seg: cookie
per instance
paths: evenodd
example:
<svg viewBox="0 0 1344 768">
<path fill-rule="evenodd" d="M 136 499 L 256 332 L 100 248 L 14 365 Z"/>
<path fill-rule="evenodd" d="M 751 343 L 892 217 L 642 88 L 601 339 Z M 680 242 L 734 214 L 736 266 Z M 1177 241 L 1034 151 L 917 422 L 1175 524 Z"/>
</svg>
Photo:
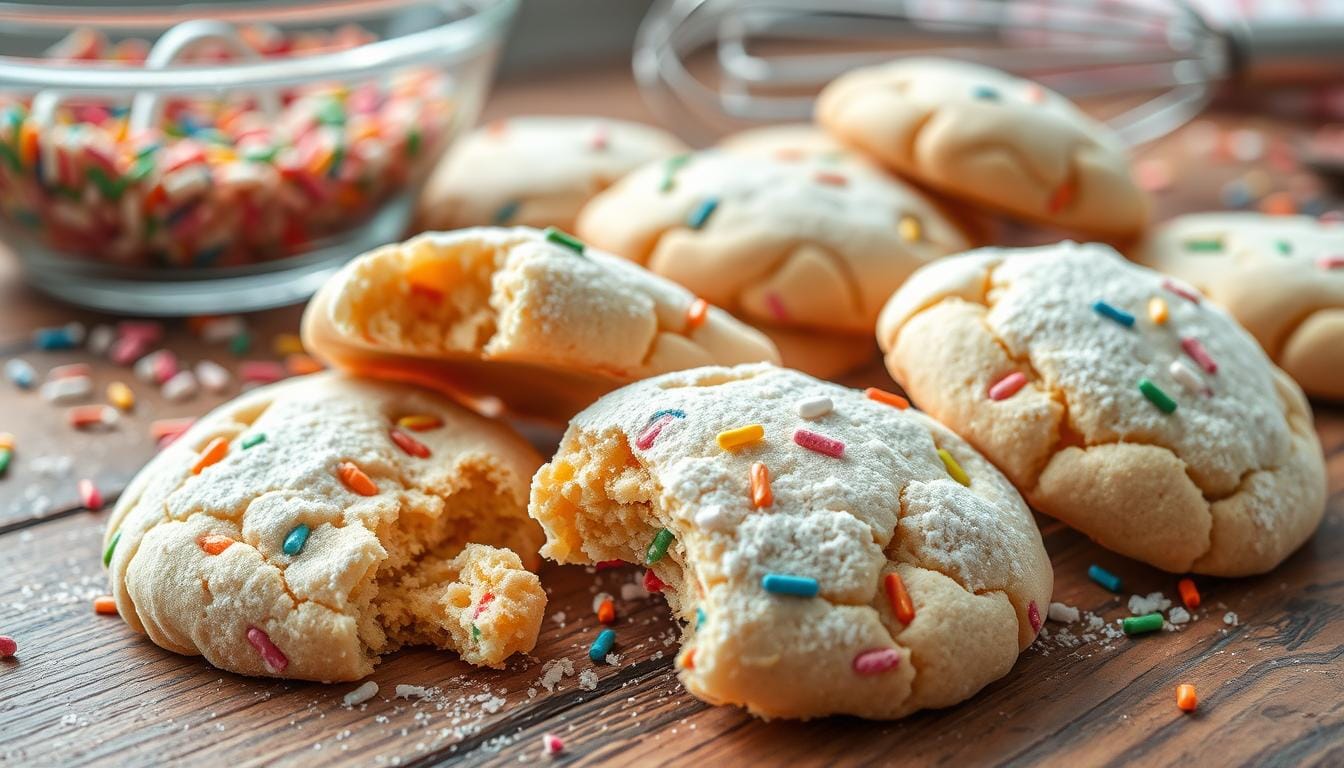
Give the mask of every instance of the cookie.
<svg viewBox="0 0 1344 768">
<path fill-rule="evenodd" d="M 542 532 L 525 514 L 529 479 L 541 459 L 518 435 L 435 394 L 403 385 L 368 382 L 325 372 L 258 389 L 212 411 L 152 460 L 122 493 L 108 525 L 104 558 L 119 611 L 129 625 L 166 650 L 203 657 L 217 667 L 241 674 L 323 681 L 352 681 L 370 674 L 380 655 L 420 643 L 454 651 L 471 664 L 501 667 L 508 656 L 534 648 L 547 599 L 534 572 Z"/>
<path fill-rule="evenodd" d="M 1064 243 L 1034 249 L 983 249 L 921 269 L 892 298 L 879 321 L 879 337 L 889 371 L 918 405 L 978 448 L 1014 482 L 1033 507 L 1082 531 L 1103 546 L 1168 571 L 1238 576 L 1270 571 L 1310 536 L 1324 514 L 1325 480 L 1322 452 L 1304 395 L 1232 318 L 1187 286 L 1125 260 L 1107 246 Z"/>
<path fill-rule="evenodd" d="M 1040 223 L 1100 238 L 1124 239 L 1142 230 L 1147 217 L 1147 200 L 1130 175 L 1128 153 L 1118 136 L 1061 96 L 1037 84 L 988 67 L 947 59 L 910 57 L 884 65 L 854 70 L 831 82 L 817 98 L 816 120 L 840 141 L 870 155 L 895 172 L 945 194 Z"/>
<path fill-rule="evenodd" d="M 880 392 L 873 396 L 768 364 L 686 370 L 641 381 L 606 396 L 572 420 L 557 454 L 534 478 L 529 511 L 547 531 L 543 555 L 563 563 L 631 561 L 651 568 L 673 611 L 686 625 L 676 667 L 685 689 L 707 702 L 743 706 L 760 717 L 812 718 L 840 713 L 884 720 L 960 702 L 1005 673 L 1036 636 L 1052 587 L 1052 572 L 1039 533 L 1021 497 L 998 471 L 951 431 Z"/>
<path fill-rule="evenodd" d="M 1181 216 L 1160 227 L 1136 251 L 1135 260 L 1192 284 L 1232 314 L 1257 339 L 1268 354 L 1311 396 L 1344 400 L 1344 228 L 1305 216 L 1268 216 L 1251 213 L 1206 213 Z"/>
<path fill-rule="evenodd" d="M 917 266 L 966 247 L 965 236 L 922 194 L 903 183 L 855 165 L 846 166 L 810 160 L 783 162 L 755 155 L 710 150 L 644 166 L 598 196 L 581 212 L 577 232 L 587 241 L 648 267 L 764 330 L 779 328 L 809 337 L 821 349 L 870 333 L 883 302 Z M 785 357 L 786 364 L 797 366 L 809 362 Z"/>
<path fill-rule="evenodd" d="M 417 230 L 444 230 L 486 225 L 555 226 L 572 232 L 577 212 L 593 196 L 629 172 L 651 160 L 685 151 L 685 146 L 668 132 L 637 123 L 593 117 L 517 117 L 493 122 L 463 137 L 435 168 L 421 193 L 416 212 Z"/>
<path fill-rule="evenodd" d="M 867 157 L 854 151 L 814 125 L 808 124 L 782 124 L 765 126 L 743 130 L 724 137 L 716 144 L 719 149 L 730 152 L 756 155 L 781 161 L 814 160 L 821 162 L 848 163 L 863 165 L 875 165 Z"/>
<path fill-rule="evenodd" d="M 304 313 L 303 334 L 306 347 L 331 364 L 358 374 L 423 384 L 465 399 L 496 398 L 516 414 L 564 420 L 606 392 L 632 380 L 659 373 L 709 364 L 778 360 L 778 351 L 763 335 L 669 281 L 622 260 L 588 247 L 561 232 L 546 233 L 522 227 L 473 229 L 427 234 L 359 256 L 323 286 Z"/>
</svg>

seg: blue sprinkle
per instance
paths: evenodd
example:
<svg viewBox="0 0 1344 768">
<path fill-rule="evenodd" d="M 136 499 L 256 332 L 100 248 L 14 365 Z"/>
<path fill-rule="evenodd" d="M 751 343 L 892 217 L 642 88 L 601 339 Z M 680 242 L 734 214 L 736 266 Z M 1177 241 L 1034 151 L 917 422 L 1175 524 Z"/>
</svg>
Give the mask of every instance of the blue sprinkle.
<svg viewBox="0 0 1344 768">
<path fill-rule="evenodd" d="M 1103 568 L 1094 564 L 1089 566 L 1088 571 L 1089 578 L 1110 591 L 1118 593 L 1122 590 L 1122 583 L 1119 577 Z"/>
<path fill-rule="evenodd" d="M 598 635 L 590 647 L 589 652 L 589 658 L 594 662 L 599 663 L 604 661 L 606 657 L 612 650 L 616 636 L 614 630 L 610 629 L 604 629 Z"/>
<path fill-rule="evenodd" d="M 197 266 L 213 266 L 214 264 L 224 252 L 226 246 L 222 243 L 202 250 L 196 253 L 193 260 Z"/>
<path fill-rule="evenodd" d="M 656 412 L 650 417 L 649 421 L 651 422 L 665 415 L 670 415 L 680 419 L 685 419 L 685 412 L 680 409 L 664 409 Z"/>
<path fill-rule="evenodd" d="M 706 614 L 702 608 L 697 607 L 696 612 L 696 619 L 695 628 L 698 630 L 706 619 Z"/>
<path fill-rule="evenodd" d="M 14 385 L 22 389 L 29 389 L 35 384 L 36 372 L 32 365 L 21 359 L 15 358 L 6 361 L 4 368 L 5 374 Z"/>
<path fill-rule="evenodd" d="M 503 204 L 495 213 L 493 217 L 493 224 L 498 225 L 506 224 L 512 220 L 520 207 L 519 201 L 512 200 Z"/>
<path fill-rule="evenodd" d="M 762 586 L 768 593 L 804 597 L 816 597 L 819 593 L 819 583 L 815 578 L 773 573 L 768 573 L 762 579 Z"/>
<path fill-rule="evenodd" d="M 286 537 L 282 547 L 284 554 L 291 556 L 297 555 L 301 553 L 308 539 L 310 531 L 309 526 L 305 524 L 299 524 Z"/>
<path fill-rule="evenodd" d="M 687 220 L 687 225 L 692 229 L 696 230 L 700 229 L 715 210 L 718 204 L 717 198 L 710 197 L 704 200 L 692 211 Z"/>
<path fill-rule="evenodd" d="M 82 326 L 72 323 L 65 326 L 40 328 L 33 332 L 33 345 L 40 350 L 63 350 L 76 348 L 82 339 Z"/>
<path fill-rule="evenodd" d="M 1001 98 L 998 90 L 992 87 L 982 85 L 973 89 L 972 93 L 975 98 L 983 100 L 997 101 Z"/>
<path fill-rule="evenodd" d="M 1230 208 L 1246 208 L 1254 201 L 1254 194 L 1245 182 L 1238 180 L 1233 180 L 1223 185 L 1220 191 L 1220 199 L 1224 206 Z"/>
<path fill-rule="evenodd" d="M 1131 314 L 1115 307 L 1101 300 L 1096 300 L 1091 307 L 1099 314 L 1110 319 L 1119 324 L 1126 327 L 1132 327 L 1135 322 L 1135 317 Z"/>
</svg>

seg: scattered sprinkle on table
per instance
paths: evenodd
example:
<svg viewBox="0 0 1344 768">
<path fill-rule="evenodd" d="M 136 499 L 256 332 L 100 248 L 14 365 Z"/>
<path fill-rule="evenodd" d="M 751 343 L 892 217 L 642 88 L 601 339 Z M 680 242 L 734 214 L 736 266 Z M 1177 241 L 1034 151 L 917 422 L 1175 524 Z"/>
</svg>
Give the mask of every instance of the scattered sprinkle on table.
<svg viewBox="0 0 1344 768">
<path fill-rule="evenodd" d="M 104 504 L 103 497 L 101 493 L 92 480 L 86 478 L 78 481 L 77 488 L 81 504 L 86 510 L 94 512 L 101 510 Z"/>
<path fill-rule="evenodd" d="M 1201 603 L 1201 597 L 1195 582 L 1190 577 L 1186 577 L 1179 580 L 1178 584 L 1178 588 L 1183 604 L 1188 610 L 1193 611 L 1199 607 Z"/>
<path fill-rule="evenodd" d="M 1133 326 L 1135 322 L 1135 317 L 1131 314 L 1125 311 L 1115 307 L 1102 300 L 1096 300 L 1092 306 L 1093 310 L 1098 314 L 1111 320 L 1124 327 L 1129 328 Z"/>
<path fill-rule="evenodd" d="M 761 586 L 767 592 L 773 594 L 803 597 L 816 597 L 819 593 L 819 583 L 816 578 L 774 573 L 768 573 L 762 577 Z"/>
<path fill-rule="evenodd" d="M 590 660 L 596 663 L 601 663 L 612 651 L 616 637 L 615 631 L 609 628 L 601 630 L 591 645 L 588 653 Z"/>
<path fill-rule="evenodd" d="M 542 737 L 542 750 L 545 755 L 554 755 L 563 752 L 565 745 L 563 741 L 560 737 L 550 733 L 545 733 Z"/>
<path fill-rule="evenodd" d="M 246 631 L 246 639 L 257 651 L 270 671 L 277 674 L 283 673 L 289 663 L 287 658 L 271 640 L 265 632 L 255 627 L 249 627 Z"/>
<path fill-rule="evenodd" d="M 1025 374 L 1019 371 L 1014 371 L 1007 374 L 992 384 L 988 390 L 988 397 L 994 401 L 1001 401 L 1011 397 L 1023 388 L 1027 382 Z"/>
<path fill-rule="evenodd" d="M 1094 564 L 1089 566 L 1087 573 L 1090 579 L 1101 586 L 1112 592 L 1119 593 L 1122 588 L 1122 582 L 1119 577 L 1098 565 Z"/>
<path fill-rule="evenodd" d="M 950 452 L 940 447 L 937 452 L 949 475 L 957 482 L 964 486 L 968 487 L 972 484 L 968 475 L 952 455 Z"/>
<path fill-rule="evenodd" d="M 134 408 L 135 398 L 133 390 L 126 384 L 120 381 L 114 381 L 109 383 L 106 389 L 106 394 L 109 402 L 118 409 L 124 412 L 129 412 Z"/>
<path fill-rule="evenodd" d="M 792 437 L 796 444 L 811 451 L 835 458 L 843 457 L 845 450 L 845 444 L 841 441 L 804 429 L 797 429 Z"/>
<path fill-rule="evenodd" d="M 596 612 L 598 622 L 604 625 L 609 625 L 614 623 L 616 619 L 616 614 L 614 601 L 609 595 L 601 601 Z"/>
<path fill-rule="evenodd" d="M 828 397 L 821 396 L 803 399 L 799 401 L 796 407 L 799 417 L 810 420 L 822 417 L 830 413 L 833 408 L 833 401 Z"/>
<path fill-rule="evenodd" d="M 721 449 L 729 450 L 761 440 L 764 436 L 764 427 L 759 424 L 751 424 L 719 432 L 716 438 L 716 443 Z"/>
<path fill-rule="evenodd" d="M 18 649 L 18 645 L 14 638 L 6 635 L 0 635 L 0 658 L 13 658 L 17 653 Z"/>
<path fill-rule="evenodd" d="M 1198 705 L 1196 690 L 1194 686 L 1190 684 L 1179 684 L 1176 689 L 1176 703 L 1179 709 L 1187 713 L 1195 711 Z"/>
<path fill-rule="evenodd" d="M 29 389 L 34 385 L 36 378 L 36 371 L 30 364 L 20 358 L 13 358 L 6 361 L 4 369 L 6 377 L 17 387 L 21 389 Z"/>
<path fill-rule="evenodd" d="M 909 408 L 910 404 L 907 398 L 875 387 L 870 387 L 865 390 L 865 395 L 868 399 L 898 408 L 902 410 Z"/>
<path fill-rule="evenodd" d="M 102 595 L 94 598 L 92 606 L 95 614 L 102 615 L 117 615 L 118 611 L 115 599 L 111 596 L 106 595 Z"/>
<path fill-rule="evenodd" d="M 892 613 L 899 622 L 906 625 L 910 624 L 916 615 L 913 602 L 899 574 L 895 572 L 889 572 L 884 578 L 884 587 Z"/>
<path fill-rule="evenodd" d="M 1122 621 L 1122 629 L 1126 635 L 1134 635 L 1150 633 L 1161 629 L 1163 625 L 1163 615 L 1156 612 L 1140 616 L 1125 617 Z"/>
<path fill-rule="evenodd" d="M 1177 408 L 1177 403 L 1148 378 L 1141 378 L 1138 383 L 1138 388 L 1147 399 L 1156 407 L 1165 414 L 1172 414 Z"/>
<path fill-rule="evenodd" d="M 887 648 L 864 651 L 856 655 L 852 662 L 852 669 L 856 674 L 865 676 L 880 674 L 895 668 L 900 664 L 900 653 L 895 649 Z"/>
<path fill-rule="evenodd" d="M 118 420 L 118 411 L 111 406 L 99 404 L 72 407 L 67 411 L 67 421 L 70 426 L 76 429 L 85 430 L 96 427 L 102 428 L 114 426 Z"/>
<path fill-rule="evenodd" d="M 646 565 L 651 565 L 661 560 L 666 554 L 669 547 L 675 538 L 672 532 L 665 528 L 660 528 L 655 534 L 652 541 L 648 547 L 646 553 L 645 561 Z"/>
<path fill-rule="evenodd" d="M 282 546 L 282 551 L 289 556 L 295 556 L 301 553 L 305 546 L 310 534 L 310 527 L 306 524 L 300 524 L 293 528 L 286 537 Z"/>
</svg>

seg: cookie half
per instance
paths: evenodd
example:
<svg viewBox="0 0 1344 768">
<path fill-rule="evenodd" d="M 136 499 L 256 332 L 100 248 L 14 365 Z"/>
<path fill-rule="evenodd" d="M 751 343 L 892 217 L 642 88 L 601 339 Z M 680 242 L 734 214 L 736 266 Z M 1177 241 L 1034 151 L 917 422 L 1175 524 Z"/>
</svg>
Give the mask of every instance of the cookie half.
<svg viewBox="0 0 1344 768">
<path fill-rule="evenodd" d="M 1236 576 L 1270 571 L 1310 536 L 1323 516 L 1326 484 L 1322 453 L 1303 394 L 1234 320 L 1188 286 L 1126 261 L 1106 245 L 1064 243 L 1030 250 L 985 249 L 945 260 L 918 273 L 888 302 L 878 326 L 888 369 L 919 406 L 975 445 L 1009 477 L 1035 508 L 1080 530 L 1105 547 L 1169 571 Z"/>
<path fill-rule="evenodd" d="M 659 578 L 673 612 L 687 624 L 676 666 L 687 690 L 710 703 L 739 705 L 762 717 L 809 718 L 841 713 L 883 720 L 960 702 L 1010 670 L 1020 652 L 1034 640 L 1053 585 L 1050 564 L 1029 511 L 1009 482 L 965 442 L 921 413 L 801 373 L 765 365 L 703 368 L 655 377 L 613 392 L 574 418 L 555 457 L 534 478 L 529 511 L 547 530 L 543 555 L 567 564 L 618 560 L 645 564 Z"/>
<path fill-rule="evenodd" d="M 708 364 L 779 360 L 776 348 L 762 334 L 669 281 L 557 232 L 547 233 L 527 228 L 477 228 L 445 233 L 430 233 L 359 256 L 324 285 L 305 311 L 302 333 L 307 347 L 333 365 L 362 375 L 417 383 L 467 399 L 496 398 L 515 414 L 565 420 L 604 393 L 640 377 Z"/>
<path fill-rule="evenodd" d="M 431 174 L 421 194 L 416 213 L 417 230 L 445 230 L 476 226 L 554 226 L 571 231 L 579 210 L 593 196 L 624 175 L 651 160 L 685 151 L 685 145 L 667 132 L 644 124 L 595 117 L 533 116 L 494 121 L 461 138 Z"/>
<path fill-rule="evenodd" d="M 547 599 L 534 572 L 542 533 L 526 514 L 529 478 L 541 459 L 520 437 L 438 395 L 412 387 L 319 374 L 255 390 L 209 413 L 144 467 L 121 496 L 107 527 L 105 561 L 121 617 L 164 649 L 203 657 L 217 667 L 241 674 L 324 681 L 356 680 L 370 673 L 381 655 L 407 645 L 430 645 L 455 652 L 472 664 L 501 667 L 508 656 L 534 648 Z"/>
<path fill-rule="evenodd" d="M 1198 288 L 1212 300 L 1224 307 L 1257 339 L 1268 354 L 1311 396 L 1344 400 L 1344 227 L 1305 216 L 1269 216 L 1251 213 L 1202 213 L 1178 217 L 1159 228 L 1136 250 L 1135 258 L 1148 266 L 1176 276 Z"/>
<path fill-rule="evenodd" d="M 650 268 L 768 332 L 775 328 L 811 337 L 823 349 L 871 332 L 882 302 L 920 265 L 966 247 L 966 238 L 929 199 L 908 185 L 855 163 L 826 162 L 809 155 L 790 162 L 750 153 L 706 151 L 646 165 L 595 198 L 580 215 L 577 232 L 589 242 Z M 809 359 L 786 358 L 787 365 L 808 367 Z"/>
<path fill-rule="evenodd" d="M 831 82 L 817 98 L 816 120 L 839 140 L 875 158 L 891 170 L 945 194 L 1040 223 L 1101 238 L 1123 239 L 1140 232 L 1147 218 L 1147 200 L 1130 175 L 1128 153 L 1118 136 L 1061 96 L 1033 82 L 988 67 L 949 59 L 910 57 L 884 65 L 854 70 Z"/>
</svg>

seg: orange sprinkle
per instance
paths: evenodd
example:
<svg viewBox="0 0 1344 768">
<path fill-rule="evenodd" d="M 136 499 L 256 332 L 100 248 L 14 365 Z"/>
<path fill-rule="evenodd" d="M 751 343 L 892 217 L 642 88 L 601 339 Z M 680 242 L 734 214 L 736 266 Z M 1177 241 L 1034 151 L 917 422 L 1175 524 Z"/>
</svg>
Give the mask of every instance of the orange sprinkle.
<svg viewBox="0 0 1344 768">
<path fill-rule="evenodd" d="M 217 555 L 225 550 L 236 541 L 229 537 L 217 534 L 205 534 L 198 538 L 197 543 L 200 548 L 209 555 Z"/>
<path fill-rule="evenodd" d="M 1197 708 L 1198 702 L 1195 687 L 1190 684 L 1179 684 L 1176 690 L 1176 701 L 1178 708 L 1186 712 L 1192 712 Z"/>
<path fill-rule="evenodd" d="M 832 172 L 818 172 L 814 178 L 819 183 L 835 186 L 843 186 L 847 185 L 847 178 L 840 174 Z"/>
<path fill-rule="evenodd" d="M 686 332 L 690 333 L 699 327 L 705 322 L 709 308 L 709 303 L 703 299 L 697 298 L 692 303 L 687 310 L 686 319 Z"/>
<path fill-rule="evenodd" d="M 111 596 L 104 595 L 96 597 L 93 601 L 93 609 L 96 614 L 101 615 L 117 615 L 118 611 L 115 599 Z"/>
<path fill-rule="evenodd" d="M 600 623 L 605 625 L 614 624 L 616 617 L 614 602 L 611 598 L 605 598 L 599 606 L 597 612 L 597 618 Z"/>
<path fill-rule="evenodd" d="M 1165 324 L 1169 316 L 1168 304 L 1161 297 L 1152 297 L 1148 303 L 1148 311 L 1150 318 L 1155 324 L 1160 325 Z"/>
<path fill-rule="evenodd" d="M 915 612 L 912 600 L 899 574 L 894 571 L 886 575 L 884 581 L 885 589 L 891 609 L 897 620 L 906 625 L 910 624 L 914 618 Z"/>
<path fill-rule="evenodd" d="M 405 432 L 395 427 L 389 430 L 389 435 L 392 441 L 407 454 L 414 457 L 423 458 L 428 458 L 431 454 L 430 449 L 426 446 L 413 438 Z"/>
<path fill-rule="evenodd" d="M 1047 208 L 1050 213 L 1058 213 L 1072 202 L 1076 193 L 1076 189 L 1074 185 L 1071 181 L 1064 181 L 1052 194 L 1047 203 Z"/>
<path fill-rule="evenodd" d="M 1258 207 L 1261 212 L 1270 215 L 1291 215 L 1297 213 L 1297 206 L 1291 194 L 1287 192 L 1282 191 L 1269 194 L 1260 200 Z"/>
<path fill-rule="evenodd" d="M 424 431 L 437 428 L 442 426 L 442 420 L 435 416 L 429 415 L 408 415 L 397 419 L 397 426 L 413 431 Z"/>
<path fill-rule="evenodd" d="M 865 390 L 865 394 L 869 399 L 889 405 L 903 410 L 909 408 L 910 404 L 907 399 L 899 395 L 878 388 L 870 387 Z"/>
<path fill-rule="evenodd" d="M 752 465 L 750 472 L 751 497 L 753 506 L 759 508 L 771 506 L 773 502 L 773 496 L 770 485 L 769 471 L 764 463 L 757 462 Z"/>
<path fill-rule="evenodd" d="M 696 650 L 695 648 L 690 648 L 683 655 L 682 660 L 684 669 L 694 669 L 694 661 Z"/>
<path fill-rule="evenodd" d="M 314 373 L 324 370 L 324 366 L 314 358 L 304 353 L 291 353 L 285 357 L 285 365 L 288 372 L 292 375 L 296 376 Z"/>
<path fill-rule="evenodd" d="M 228 439 L 221 437 L 217 437 L 210 442 L 200 453 L 192 468 L 192 475 L 198 475 L 206 468 L 222 460 L 228 452 Z"/>
<path fill-rule="evenodd" d="M 1178 589 L 1183 603 L 1187 609 L 1192 611 L 1198 608 L 1201 603 L 1200 593 L 1192 579 L 1187 577 L 1181 579 L 1178 583 Z"/>
<path fill-rule="evenodd" d="M 338 476 L 344 485 L 354 493 L 364 496 L 372 496 L 377 494 L 378 490 L 376 484 L 357 466 L 350 462 L 342 462 L 338 465 L 337 472 Z"/>
</svg>

